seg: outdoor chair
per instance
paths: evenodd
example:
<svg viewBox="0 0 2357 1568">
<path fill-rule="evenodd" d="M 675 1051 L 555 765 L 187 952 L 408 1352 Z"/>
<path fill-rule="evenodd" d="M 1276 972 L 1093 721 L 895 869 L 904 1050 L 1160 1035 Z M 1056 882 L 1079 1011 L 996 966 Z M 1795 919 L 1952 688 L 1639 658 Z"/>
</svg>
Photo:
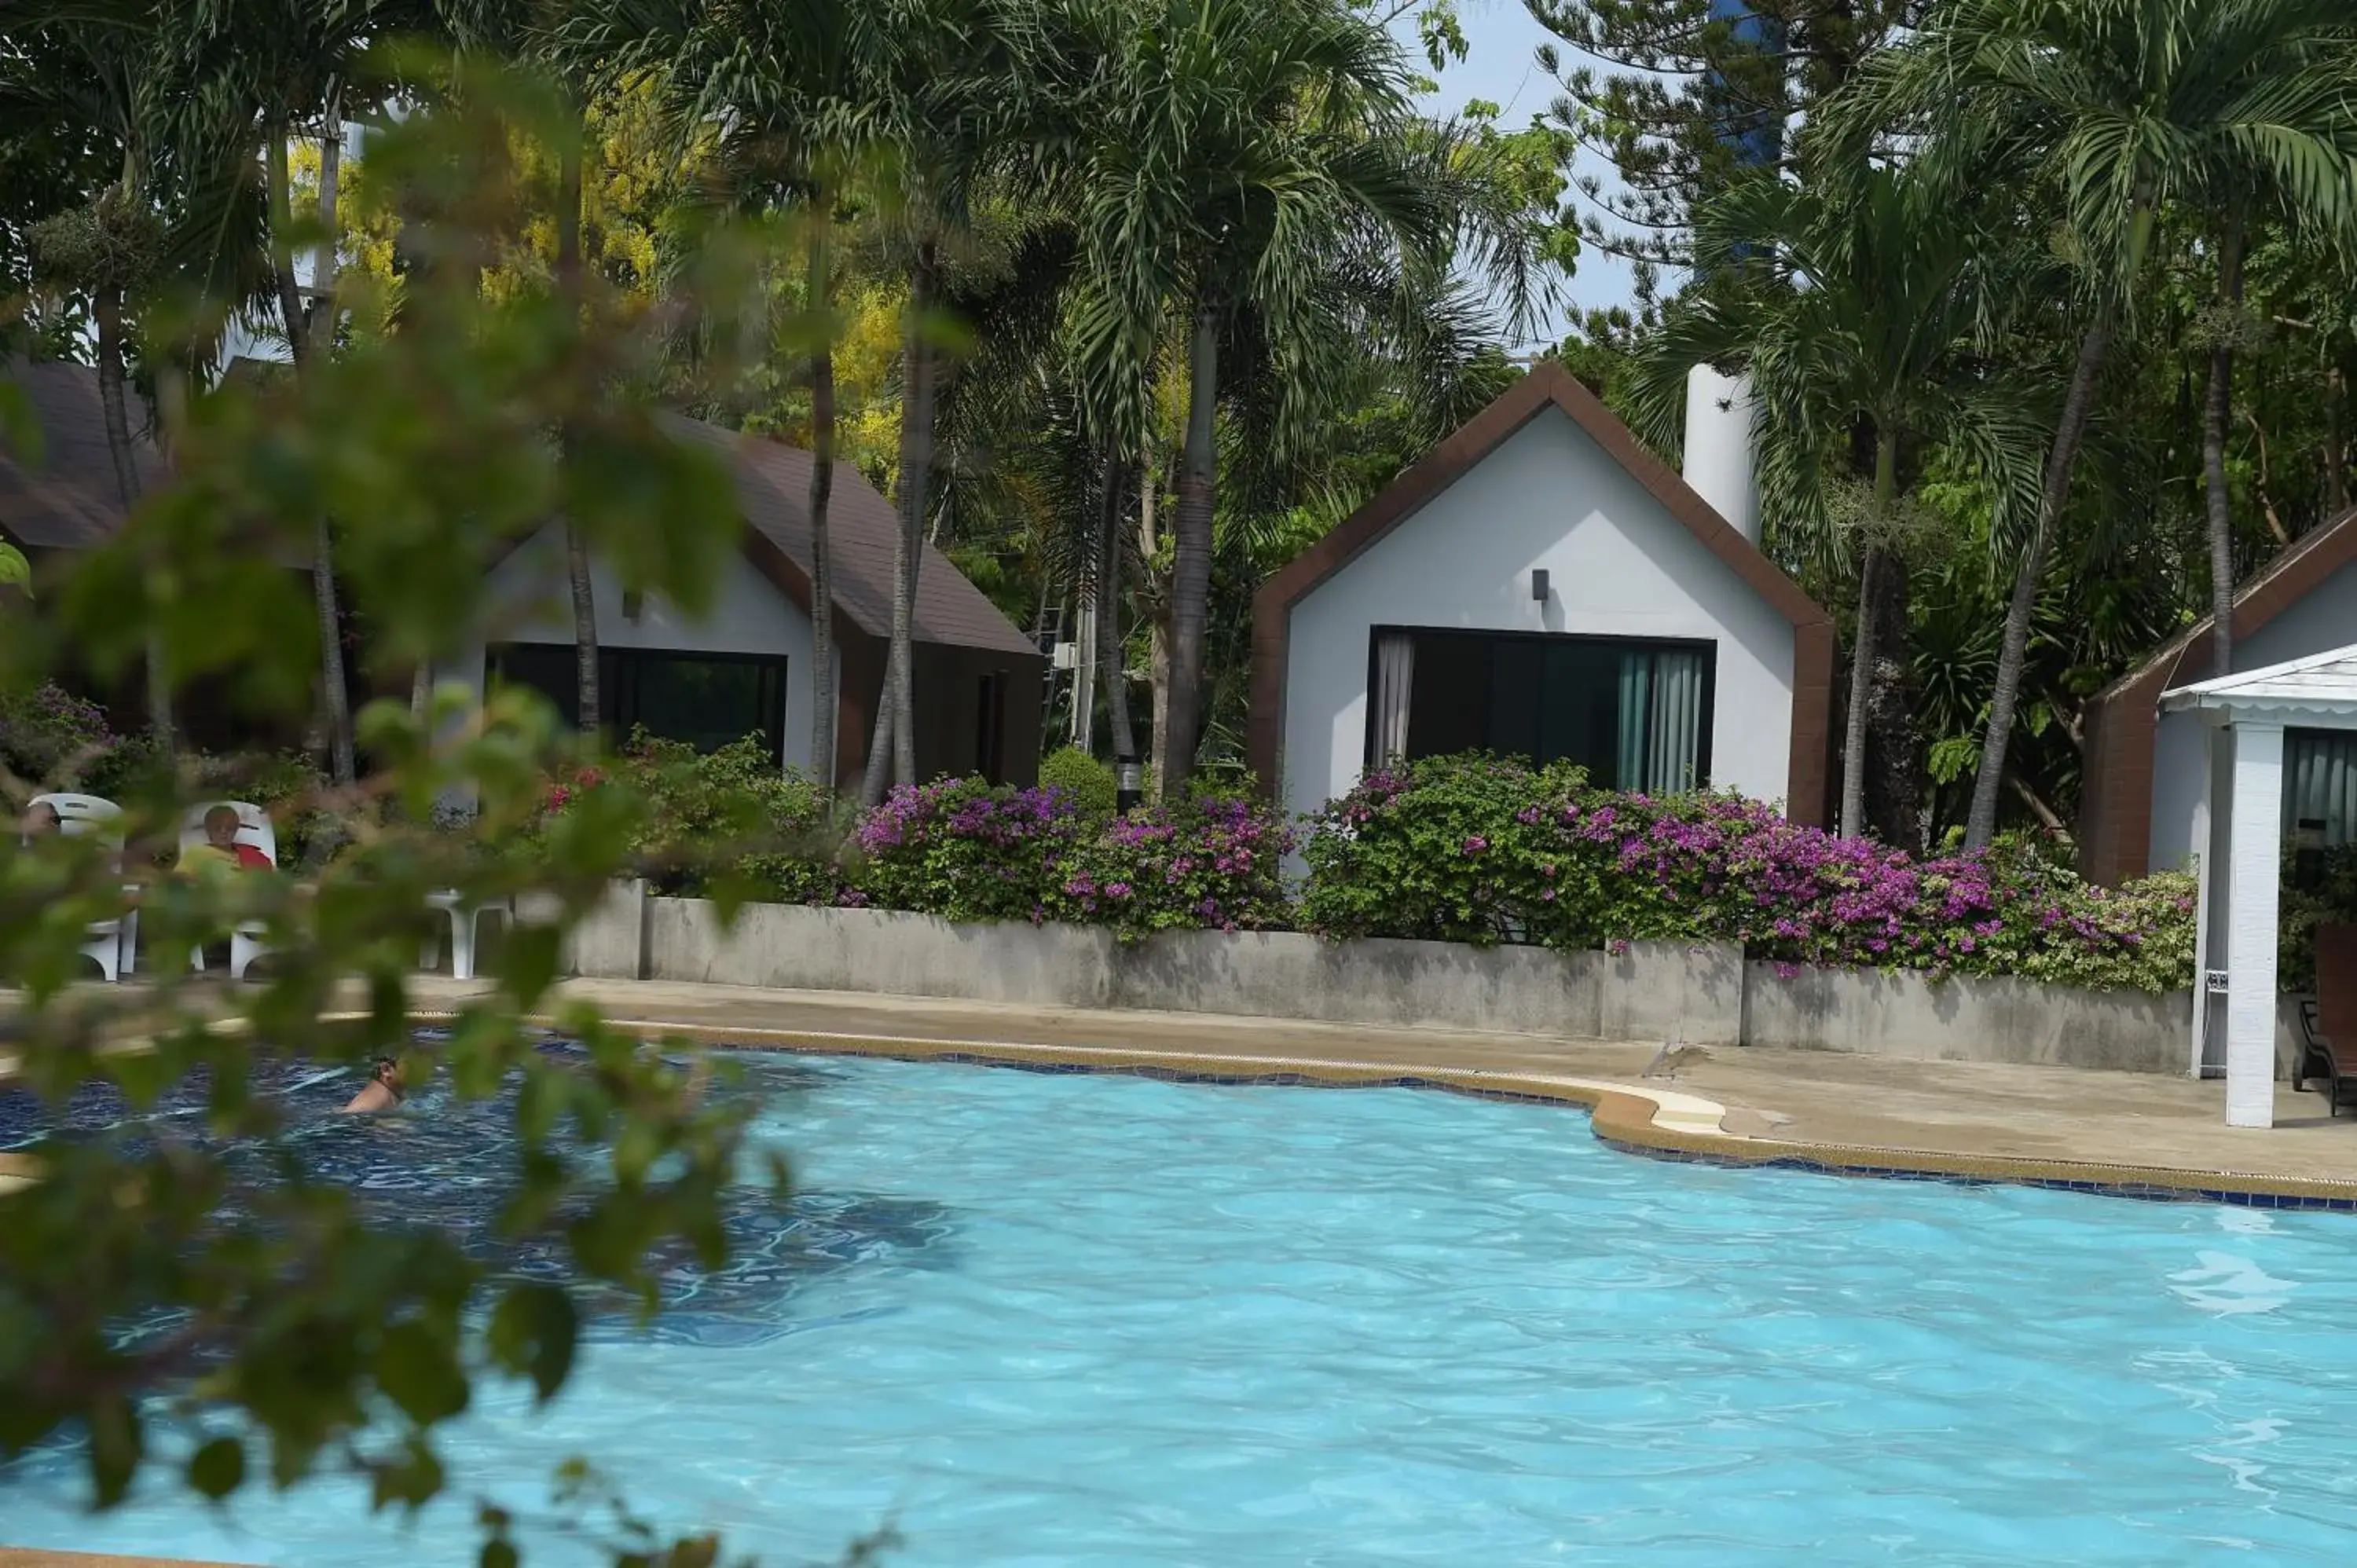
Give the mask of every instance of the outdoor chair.
<svg viewBox="0 0 2357 1568">
<path fill-rule="evenodd" d="M 252 803 L 238 801 L 205 801 L 192 808 L 185 819 L 179 844 L 183 850 L 205 843 L 204 818 L 217 807 L 227 806 L 237 811 L 241 823 L 235 841 L 258 849 L 274 868 L 278 864 L 274 828 L 266 812 Z M 243 979 L 252 962 L 269 951 L 261 940 L 266 929 L 262 922 L 247 922 L 233 929 L 231 940 L 230 970 L 232 979 Z M 207 967 L 201 945 L 191 952 L 191 967 L 199 972 Z"/>
<path fill-rule="evenodd" d="M 2324 1074 L 2330 1115 L 2335 1114 L 2344 1100 L 2357 1101 L 2357 924 L 2318 925 L 2314 932 L 2320 1048 L 2328 1069 Z"/>
<path fill-rule="evenodd" d="M 120 827 L 121 810 L 114 802 L 97 796 L 67 792 L 55 792 L 34 796 L 28 805 L 47 804 L 56 812 L 60 832 L 72 836 L 102 836 L 119 853 L 123 843 Z M 92 922 L 88 928 L 89 940 L 80 950 L 98 963 L 107 983 L 113 983 L 131 967 L 130 955 L 136 948 L 135 909 L 120 918 Z"/>
<path fill-rule="evenodd" d="M 486 912 L 496 912 L 511 923 L 512 910 L 509 900 L 499 899 L 479 905 L 462 905 L 460 893 L 454 890 L 428 894 L 427 904 L 431 908 L 447 913 L 451 927 L 452 975 L 458 980 L 474 979 L 479 920 Z M 429 939 L 421 951 L 421 967 L 431 970 L 438 964 L 440 949 L 439 939 Z"/>
</svg>

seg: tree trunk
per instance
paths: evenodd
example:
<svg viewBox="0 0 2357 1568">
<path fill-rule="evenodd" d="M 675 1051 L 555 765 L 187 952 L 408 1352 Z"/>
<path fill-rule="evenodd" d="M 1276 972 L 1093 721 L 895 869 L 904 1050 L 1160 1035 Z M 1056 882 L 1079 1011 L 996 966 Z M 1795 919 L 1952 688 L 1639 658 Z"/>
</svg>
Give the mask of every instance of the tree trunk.
<svg viewBox="0 0 2357 1568">
<path fill-rule="evenodd" d="M 1908 564 L 1896 549 L 1887 546 L 1875 553 L 1868 595 L 1873 620 L 1868 701 L 1865 820 L 1875 833 L 1889 845 L 1920 853 L 1924 840 L 1922 756 L 1908 658 L 1910 581 Z"/>
<path fill-rule="evenodd" d="M 1152 566 L 1159 554 L 1158 510 L 1162 474 L 1150 426 L 1144 436 L 1139 484 L 1139 549 L 1142 563 L 1140 605 L 1149 636 L 1149 716 L 1151 728 L 1147 739 L 1153 791 L 1158 795 L 1160 779 L 1165 776 L 1169 655 L 1167 618 L 1168 585 Z"/>
<path fill-rule="evenodd" d="M 564 523 L 576 652 L 576 719 L 579 735 L 595 745 L 601 735 L 604 719 L 600 684 L 600 650 L 590 549 L 586 535 L 575 519 L 567 517 Z M 582 254 L 584 152 L 579 141 L 568 138 L 561 148 L 555 220 L 554 290 L 560 305 L 569 313 L 568 328 L 578 331 L 584 300 Z M 568 423 L 561 423 L 558 436 L 561 450 L 569 460 L 575 438 Z"/>
<path fill-rule="evenodd" d="M 1114 759 L 1136 758 L 1135 744 L 1126 693 L 1125 642 L 1122 629 L 1121 568 L 1125 549 L 1122 528 L 1127 467 L 1119 458 L 1116 445 L 1108 441 L 1103 466 L 1098 545 L 1098 639 Z"/>
<path fill-rule="evenodd" d="M 813 463 L 808 495 L 811 532 L 813 715 L 811 757 L 823 800 L 832 801 L 835 787 L 837 709 L 833 638 L 832 569 L 829 517 L 836 431 L 835 391 L 832 356 L 830 238 L 831 203 L 823 196 L 814 202 L 808 257 L 808 296 L 818 336 L 811 359 Z"/>
<path fill-rule="evenodd" d="M 333 295 L 338 273 L 339 170 L 342 147 L 342 128 L 339 96 L 330 101 L 320 145 L 321 158 L 317 209 L 321 235 L 315 255 L 312 299 L 307 335 L 313 343 L 325 343 L 332 349 L 339 326 Z"/>
<path fill-rule="evenodd" d="M 2221 322 L 2218 338 L 2212 347 L 2202 437 L 2213 618 L 2212 678 L 2232 674 L 2233 631 L 2232 625 L 2234 585 L 2233 523 L 2225 464 L 2225 444 L 2230 424 L 2233 363 L 2232 318 Z M 2242 274 L 2243 222 L 2240 212 L 2231 218 L 2220 254 L 2219 298 L 2227 312 L 2238 311 L 2243 296 Z"/>
<path fill-rule="evenodd" d="M 118 289 L 100 289 L 92 304 L 96 330 L 97 377 L 104 427 L 116 485 L 126 516 L 136 504 L 141 492 L 135 448 L 129 428 L 123 350 L 123 296 Z M 151 630 L 146 641 L 145 682 L 150 736 L 159 753 L 167 759 L 174 754 L 176 740 L 165 652 L 161 637 Z"/>
<path fill-rule="evenodd" d="M 2326 408 L 2327 425 L 2324 454 L 2328 516 L 2336 517 L 2351 506 L 2347 417 L 2348 390 L 2346 374 L 2341 367 L 2336 365 L 2328 370 Z"/>
<path fill-rule="evenodd" d="M 1858 837 L 1865 830 L 1867 743 L 1876 655 L 1876 596 L 1885 552 L 1879 540 L 1868 539 L 1862 553 L 1859 591 L 1845 738 L 1840 832 L 1845 837 Z M 1880 526 L 1896 498 L 1897 430 L 1889 421 L 1877 421 L 1874 435 L 1874 466 L 1875 526 Z"/>
<path fill-rule="evenodd" d="M 1857 837 L 1863 832 L 1867 736 L 1871 678 L 1873 612 L 1872 596 L 1877 549 L 1869 544 L 1861 560 L 1859 588 L 1843 751 L 1843 781 L 1838 830 L 1843 837 Z"/>
<path fill-rule="evenodd" d="M 274 126 L 265 134 L 264 157 L 273 279 L 292 360 L 298 371 L 307 364 L 308 354 L 308 315 L 303 305 L 287 234 L 292 228 L 286 130 Z"/>
<path fill-rule="evenodd" d="M 1166 739 L 1161 747 L 1168 769 L 1159 779 L 1163 799 L 1178 799 L 1193 771 L 1199 742 L 1216 490 L 1215 421 L 1218 362 L 1218 317 L 1207 300 L 1197 306 L 1189 349 L 1190 405 L 1179 476 L 1169 615 L 1170 651 Z"/>
<path fill-rule="evenodd" d="M 356 776 L 349 696 L 343 656 L 339 599 L 335 580 L 331 528 L 323 514 L 313 521 L 312 573 L 317 623 L 320 639 L 322 708 L 326 719 L 332 779 L 339 784 L 350 784 Z M 286 133 L 275 128 L 265 140 L 265 171 L 269 182 L 268 205 L 273 225 L 272 252 L 283 321 L 298 380 L 307 377 L 317 345 L 311 334 L 311 313 L 304 306 L 295 273 L 289 234 L 292 225 Z M 332 277 L 315 278 L 315 291 L 324 295 L 332 289 Z M 327 248 L 327 262 L 333 267 L 332 243 Z"/>
<path fill-rule="evenodd" d="M 913 611 L 922 545 L 931 456 L 932 359 L 924 317 L 932 299 L 934 249 L 930 240 L 921 243 L 910 273 L 910 293 L 904 353 L 903 416 L 899 457 L 899 522 L 895 542 L 892 618 L 883 700 L 879 703 L 875 744 L 871 746 L 862 799 L 870 806 L 880 803 L 886 792 L 888 756 L 890 781 L 912 786 L 916 781 L 913 688 Z"/>
<path fill-rule="evenodd" d="M 1984 849 L 1994 836 L 1999 790 L 2006 776 L 2007 757 L 2026 667 L 2027 642 L 2046 564 L 2067 498 L 2075 463 L 2092 410 L 2097 381 L 2110 346 L 2113 327 L 2108 310 L 2100 308 L 2083 340 L 2045 467 L 2038 518 L 2030 548 L 2019 564 L 2008 606 L 1980 763 L 1967 815 L 1965 849 Z"/>
</svg>

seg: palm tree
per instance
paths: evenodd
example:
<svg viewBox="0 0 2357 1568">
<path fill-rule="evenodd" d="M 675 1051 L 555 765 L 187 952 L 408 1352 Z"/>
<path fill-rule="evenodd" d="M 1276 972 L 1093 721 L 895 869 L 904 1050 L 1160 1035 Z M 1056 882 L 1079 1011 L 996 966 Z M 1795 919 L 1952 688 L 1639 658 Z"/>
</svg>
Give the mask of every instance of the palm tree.
<svg viewBox="0 0 2357 1568">
<path fill-rule="evenodd" d="M 565 68 L 608 83 L 651 81 L 682 146 L 702 145 L 739 204 L 755 209 L 775 196 L 799 201 L 807 219 L 808 371 L 813 387 L 813 467 L 808 497 L 811 527 L 813 713 L 812 757 L 820 789 L 831 794 L 837 779 L 833 573 L 829 518 L 836 446 L 833 340 L 827 327 L 834 272 L 830 238 L 837 199 L 882 134 L 881 81 L 892 30 L 883 8 L 822 0 L 586 0 L 550 30 L 549 51 Z"/>
<path fill-rule="evenodd" d="M 1872 166 L 1850 177 L 1827 177 L 1805 188 L 1762 180 L 1734 187 L 1705 206 L 1695 235 L 1698 273 L 1719 281 L 1674 313 L 1641 352 L 1631 390 L 1650 437 L 1666 445 L 1675 439 L 1687 369 L 1700 360 L 1741 367 L 1751 375 L 1759 410 L 1757 466 L 1764 516 L 1815 538 L 1786 538 L 1786 553 L 1805 542 L 1834 559 L 1849 551 L 1843 532 L 1862 535 L 1840 822 L 1846 836 L 1867 827 L 1867 727 L 1878 681 L 1892 684 L 1899 670 L 1895 652 L 1878 648 L 1878 631 L 1904 626 L 1888 601 L 1904 591 L 1907 571 L 1901 462 L 1910 447 L 1933 440 L 1964 449 L 1996 479 L 2002 505 L 2029 508 L 2036 426 L 2018 390 L 2001 383 L 1972 354 L 1997 290 L 1972 217 L 1907 175 Z M 1907 773 L 1885 789 L 1879 824 L 1887 835 L 1911 840 L 1919 834 L 1909 781 L 1919 762 L 1911 744 L 1885 746 L 1885 764 Z M 1864 491 L 1862 504 L 1844 506 L 1844 488 Z M 1857 513 L 1854 530 L 1835 527 L 1844 510 Z"/>
<path fill-rule="evenodd" d="M 78 151 L 66 182 L 91 181 L 87 199 L 32 227 L 28 238 L 41 282 L 89 298 L 102 421 L 118 495 L 127 511 L 139 499 L 141 486 L 129 410 L 129 362 L 139 347 L 135 317 L 152 295 L 178 295 L 185 340 L 149 342 L 144 354 L 161 388 L 169 386 L 188 364 L 207 365 L 215 355 L 221 321 L 252 296 L 257 280 L 250 264 L 255 214 L 242 195 L 242 144 L 218 123 L 215 84 L 145 15 L 61 6 L 22 16 L 0 61 L 0 93 L 16 136 L 48 136 Z M 162 639 L 151 635 L 145 662 L 149 733 L 159 752 L 169 757 L 176 740 L 169 675 Z M 172 432 L 153 420 L 166 446 Z"/>
<path fill-rule="evenodd" d="M 1180 792 L 1193 769 L 1200 731 L 1218 469 L 1215 432 L 1223 390 L 1222 361 L 1249 338 L 1285 345 L 1303 403 L 1315 390 L 1322 342 L 1320 286 L 1353 263 L 1374 266 L 1398 255 L 1445 256 L 1456 217 L 1407 143 L 1406 70 L 1390 38 L 1358 14 L 1318 0 L 1076 0 L 1067 15 L 1074 38 L 1065 48 L 1069 191 L 1096 286 L 1096 306 L 1082 328 L 1092 367 L 1125 382 L 1103 392 L 1107 403 L 1131 397 L 1168 312 L 1183 336 L 1189 399 L 1178 474 L 1170 618 L 1170 668 L 1161 789 Z"/>
<path fill-rule="evenodd" d="M 260 5 L 203 0 L 193 14 L 193 49 L 231 90 L 243 113 L 249 147 L 258 151 L 264 173 L 269 227 L 269 256 L 280 320 L 297 381 L 308 380 L 321 358 L 332 354 L 339 324 L 335 301 L 337 171 L 347 115 L 361 108 L 361 95 L 370 80 L 361 58 L 376 41 L 432 27 L 439 20 L 427 0 L 289 0 Z M 312 577 L 320 645 L 322 688 L 332 773 L 339 784 L 353 781 L 356 767 L 331 521 L 324 513 L 314 520 Z M 309 302 L 304 299 L 296 263 L 289 145 L 304 134 L 317 136 L 321 145 L 317 246 Z"/>
<path fill-rule="evenodd" d="M 888 780 L 900 784 L 916 782 L 913 629 L 915 603 L 935 483 L 938 404 L 955 374 L 940 351 L 940 314 L 951 261 L 971 246 L 974 199 L 993 177 L 1022 168 L 1041 128 L 1032 117 L 1042 108 L 1040 66 L 1022 6 L 1001 0 L 901 0 L 889 8 L 890 49 L 881 76 L 886 227 L 902 257 L 908 284 L 908 318 L 901 381 L 902 425 L 896 499 L 899 510 L 886 687 L 869 751 L 862 797 L 871 805 L 882 800 Z"/>
<path fill-rule="evenodd" d="M 2340 0 L 1962 0 L 1933 11 L 1921 38 L 1870 62 L 1856 91 L 1833 113 L 1849 131 L 1901 129 L 1925 138 L 1926 172 L 1957 190 L 2052 174 L 2061 217 L 2085 263 L 2087 297 L 2074 364 L 2047 452 L 2037 521 L 2015 577 L 1966 832 L 1967 846 L 1981 847 L 1992 837 L 2036 602 L 2100 380 L 2116 334 L 2133 325 L 2155 218 L 2163 202 L 2188 199 L 2219 215 L 2219 296 L 2227 315 L 2238 303 L 2241 243 L 2251 199 L 2275 199 L 2298 220 L 2346 224 L 2352 216 L 2351 161 L 2357 150 L 2357 16 Z M 2227 329 L 2212 344 L 2204 429 L 2216 671 L 2230 669 L 2233 565 L 2223 457 L 2233 346 Z"/>
</svg>

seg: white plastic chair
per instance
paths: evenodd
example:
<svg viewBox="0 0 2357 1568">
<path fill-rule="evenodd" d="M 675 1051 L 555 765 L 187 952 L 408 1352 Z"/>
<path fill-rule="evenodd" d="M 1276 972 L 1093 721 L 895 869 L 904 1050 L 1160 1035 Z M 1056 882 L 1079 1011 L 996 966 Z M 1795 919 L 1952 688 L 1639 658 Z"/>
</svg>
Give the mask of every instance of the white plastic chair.
<svg viewBox="0 0 2357 1568">
<path fill-rule="evenodd" d="M 97 796 L 67 792 L 54 792 L 34 796 L 27 805 L 48 804 L 58 815 L 60 832 L 70 836 L 101 836 L 119 852 L 122 843 L 119 805 Z M 87 930 L 91 940 L 80 950 L 98 962 L 107 982 L 113 984 L 129 966 L 125 960 L 126 950 L 135 950 L 135 912 L 123 918 L 91 922 Z M 119 854 L 115 869 L 120 872 Z"/>
<path fill-rule="evenodd" d="M 465 906 L 457 890 L 429 893 L 426 902 L 431 908 L 447 913 L 451 923 L 452 975 L 458 980 L 474 979 L 479 920 L 485 912 L 497 912 L 505 919 L 512 920 L 511 906 L 503 898 L 479 905 Z M 421 967 L 429 970 L 437 967 L 441 948 L 438 938 L 426 940 L 421 950 Z"/>
<path fill-rule="evenodd" d="M 192 808 L 185 819 L 179 844 L 183 850 L 207 843 L 204 828 L 206 815 L 225 805 L 237 812 L 241 824 L 234 842 L 257 847 L 274 867 L 278 865 L 274 828 L 267 813 L 249 802 L 220 800 L 201 803 Z M 269 951 L 260 939 L 267 929 L 262 922 L 248 922 L 234 929 L 231 934 L 230 971 L 233 979 L 242 980 L 253 961 Z M 207 966 L 201 946 L 191 952 L 192 968 L 200 972 Z"/>
</svg>

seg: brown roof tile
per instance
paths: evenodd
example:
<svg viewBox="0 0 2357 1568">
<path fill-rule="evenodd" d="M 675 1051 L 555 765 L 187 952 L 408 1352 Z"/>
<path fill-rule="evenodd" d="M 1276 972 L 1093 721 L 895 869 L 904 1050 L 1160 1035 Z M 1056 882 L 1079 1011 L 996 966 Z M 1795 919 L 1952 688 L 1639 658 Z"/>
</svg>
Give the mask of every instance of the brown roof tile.
<svg viewBox="0 0 2357 1568">
<path fill-rule="evenodd" d="M 899 519 L 895 509 L 849 462 L 836 464 L 828 510 L 835 605 L 865 631 L 879 639 L 889 636 L 893 555 Z M 809 482 L 815 457 L 804 450 L 678 416 L 665 416 L 664 426 L 676 436 L 723 453 L 734 450 L 738 495 L 748 522 L 807 575 L 810 563 Z M 1039 649 L 936 548 L 928 543 L 918 576 L 915 640 L 1038 656 Z"/>
<path fill-rule="evenodd" d="M 0 447 L 0 526 L 21 545 L 35 549 L 89 549 L 118 529 L 124 510 L 116 484 L 93 368 L 67 362 L 18 360 L 0 371 L 26 394 L 42 441 L 38 459 L 11 446 Z M 145 486 L 161 482 L 166 464 L 147 432 L 146 408 L 135 393 L 126 394 L 126 411 L 136 446 L 140 477 Z"/>
<path fill-rule="evenodd" d="M 119 528 L 124 512 L 114 483 L 93 369 L 68 362 L 16 362 L 3 372 L 27 392 L 44 445 L 38 464 L 0 449 L 0 528 L 27 548 L 73 550 L 93 548 Z M 804 450 L 727 432 L 703 423 L 671 414 L 662 421 L 673 436 L 734 456 L 739 499 L 749 525 L 807 576 L 811 553 L 807 496 L 813 456 Z M 889 634 L 893 551 L 898 521 L 894 508 L 847 462 L 836 467 L 830 508 L 835 603 L 859 629 L 881 640 Z M 1037 656 L 1039 650 L 940 551 L 928 544 L 920 572 L 915 633 L 917 641 Z M 165 461 L 145 433 L 145 408 L 135 397 L 131 409 L 145 485 L 162 481 Z"/>
</svg>

